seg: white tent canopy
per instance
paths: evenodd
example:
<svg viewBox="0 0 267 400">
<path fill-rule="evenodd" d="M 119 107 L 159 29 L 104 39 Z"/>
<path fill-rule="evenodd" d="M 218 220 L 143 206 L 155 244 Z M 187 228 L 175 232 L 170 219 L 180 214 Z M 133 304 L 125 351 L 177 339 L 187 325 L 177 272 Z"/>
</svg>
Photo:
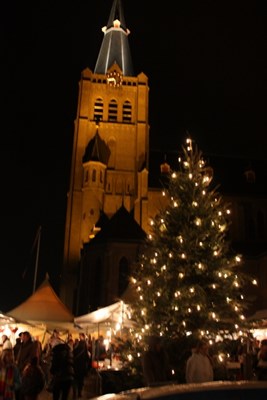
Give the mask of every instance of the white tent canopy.
<svg viewBox="0 0 267 400">
<path fill-rule="evenodd" d="M 7 315 L 15 319 L 22 319 L 30 324 L 41 327 L 45 330 L 51 330 L 56 329 L 61 330 L 74 330 L 74 316 L 72 313 L 58 297 L 50 284 L 48 278 L 46 278 L 36 291 L 26 300 L 15 308 L 9 311 Z"/>
<path fill-rule="evenodd" d="M 33 337 L 38 336 L 43 334 L 43 329 L 36 327 L 36 326 L 29 323 L 20 319 L 16 319 L 5 314 L 0 312 L 0 337 L 5 334 L 9 337 L 13 345 L 15 344 L 16 338 L 16 337 L 20 332 L 25 331 L 29 331 L 32 335 Z"/>
<path fill-rule="evenodd" d="M 110 305 L 99 309 L 90 313 L 79 316 L 74 319 L 74 323 L 82 328 L 86 328 L 88 329 L 93 328 L 97 325 L 102 324 L 108 324 L 112 323 L 116 324 L 120 324 L 121 327 L 129 327 L 133 326 L 133 321 L 129 317 L 129 308 L 122 300 L 117 302 Z"/>
</svg>

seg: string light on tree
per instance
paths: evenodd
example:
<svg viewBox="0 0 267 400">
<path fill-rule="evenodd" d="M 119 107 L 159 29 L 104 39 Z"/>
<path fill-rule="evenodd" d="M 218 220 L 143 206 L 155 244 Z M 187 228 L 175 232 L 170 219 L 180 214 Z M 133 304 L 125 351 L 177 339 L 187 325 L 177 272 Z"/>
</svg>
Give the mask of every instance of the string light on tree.
<svg viewBox="0 0 267 400">
<path fill-rule="evenodd" d="M 242 272 L 241 255 L 232 252 L 230 244 L 226 239 L 230 223 L 229 219 L 230 208 L 218 193 L 218 188 L 211 186 L 213 179 L 213 169 L 206 164 L 201 152 L 191 139 L 187 139 L 179 158 L 177 171 L 169 171 L 162 195 L 169 200 L 166 207 L 158 211 L 150 225 L 151 231 L 142 253 L 139 254 L 139 260 L 133 271 L 132 283 L 138 295 L 131 305 L 132 316 L 136 323 L 135 331 L 142 349 L 144 345 L 144 335 L 160 335 L 164 330 L 164 338 L 176 342 L 188 340 L 188 349 L 191 338 L 206 336 L 212 343 L 244 333 L 243 325 L 245 321 L 244 312 L 248 303 L 243 294 L 245 285 L 250 282 L 256 285 L 256 281 Z M 149 327 L 144 331 L 143 326 Z"/>
</svg>

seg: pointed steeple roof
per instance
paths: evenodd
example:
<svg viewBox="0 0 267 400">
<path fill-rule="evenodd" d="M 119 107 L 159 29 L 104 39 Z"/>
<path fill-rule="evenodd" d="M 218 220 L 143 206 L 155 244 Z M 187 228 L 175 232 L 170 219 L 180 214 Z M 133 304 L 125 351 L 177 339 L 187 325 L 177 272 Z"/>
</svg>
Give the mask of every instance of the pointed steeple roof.
<svg viewBox="0 0 267 400">
<path fill-rule="evenodd" d="M 95 135 L 89 142 L 86 148 L 85 153 L 83 157 L 83 163 L 90 161 L 98 161 L 104 163 L 102 164 L 107 164 L 110 156 L 110 150 L 108 146 L 105 142 L 100 136 L 98 131 L 98 127 L 97 125 L 97 130 Z"/>
<path fill-rule="evenodd" d="M 131 56 L 128 38 L 130 32 L 126 27 L 121 1 L 122 0 L 114 0 L 108 21 L 107 26 L 102 29 L 104 36 L 97 60 L 94 72 L 98 74 L 106 74 L 107 72 L 114 63 L 118 64 L 124 76 L 134 76 Z"/>
</svg>

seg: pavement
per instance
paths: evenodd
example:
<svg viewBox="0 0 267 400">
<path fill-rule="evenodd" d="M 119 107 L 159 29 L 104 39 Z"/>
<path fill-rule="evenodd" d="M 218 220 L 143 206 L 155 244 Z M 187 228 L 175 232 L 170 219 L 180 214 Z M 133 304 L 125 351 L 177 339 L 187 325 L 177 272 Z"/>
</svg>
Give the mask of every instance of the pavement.
<svg viewBox="0 0 267 400">
<path fill-rule="evenodd" d="M 97 377 L 97 375 L 93 375 L 87 374 L 89 375 L 85 378 L 83 391 L 82 394 L 82 398 L 76 399 L 79 400 L 86 400 L 100 395 L 101 389 L 100 391 L 101 383 Z M 52 400 L 53 398 L 52 393 L 47 391 L 45 388 L 40 394 L 38 400 Z M 69 396 L 69 400 L 73 400 L 72 391 L 71 391 Z"/>
</svg>

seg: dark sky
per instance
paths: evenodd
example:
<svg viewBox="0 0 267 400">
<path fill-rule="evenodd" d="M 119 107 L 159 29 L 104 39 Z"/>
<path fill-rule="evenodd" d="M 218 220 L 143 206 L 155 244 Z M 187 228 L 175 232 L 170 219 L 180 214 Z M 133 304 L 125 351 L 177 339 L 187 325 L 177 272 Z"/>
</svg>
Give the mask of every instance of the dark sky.
<svg viewBox="0 0 267 400">
<path fill-rule="evenodd" d="M 77 107 L 78 84 L 81 72 L 87 66 L 93 70 L 103 36 L 101 29 L 107 22 L 113 0 L 72 0 L 68 2 L 37 1 L 28 8 L 23 2 L 19 5 L 6 5 L 1 14 L 2 68 L 1 78 L 3 113 L 1 156 L 2 206 L 2 261 L 0 291 L 0 310 L 7 311 L 32 293 L 36 254 L 32 248 L 38 227 L 42 226 L 37 285 L 41 283 L 47 271 L 57 290 L 62 256 L 66 202 L 72 145 L 73 125 Z M 250 158 L 267 158 L 267 120 L 266 116 L 267 68 L 266 42 L 267 18 L 265 10 L 258 9 L 257 2 L 247 1 L 230 3 L 209 1 L 155 2 L 140 0 L 123 0 L 126 25 L 131 31 L 129 40 L 136 74 L 143 72 L 148 76 L 150 89 L 150 148 L 179 149 L 188 130 L 204 152 Z"/>
</svg>

